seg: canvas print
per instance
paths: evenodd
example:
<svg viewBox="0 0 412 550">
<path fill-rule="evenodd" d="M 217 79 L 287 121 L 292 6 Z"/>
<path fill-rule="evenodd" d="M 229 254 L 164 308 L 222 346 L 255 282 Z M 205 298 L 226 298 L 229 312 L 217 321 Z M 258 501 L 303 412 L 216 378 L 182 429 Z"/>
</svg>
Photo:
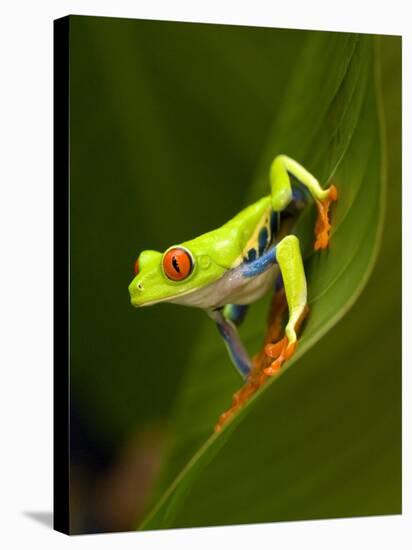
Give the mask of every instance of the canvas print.
<svg viewBox="0 0 412 550">
<path fill-rule="evenodd" d="M 401 514 L 401 37 L 391 36 L 97 17 L 72 16 L 55 21 L 55 266 L 64 287 L 55 310 L 55 528 L 71 534 L 226 525 L 395 514 Z"/>
</svg>

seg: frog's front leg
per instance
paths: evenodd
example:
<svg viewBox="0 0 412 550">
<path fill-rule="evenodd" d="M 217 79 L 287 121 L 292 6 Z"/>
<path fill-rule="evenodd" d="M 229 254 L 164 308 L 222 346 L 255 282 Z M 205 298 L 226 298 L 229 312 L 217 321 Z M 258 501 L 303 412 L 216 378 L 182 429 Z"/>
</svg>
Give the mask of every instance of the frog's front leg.
<svg viewBox="0 0 412 550">
<path fill-rule="evenodd" d="M 285 338 L 274 344 L 267 344 L 265 348 L 266 354 L 275 360 L 271 365 L 264 370 L 265 375 L 274 375 L 278 372 L 284 361 L 290 358 L 293 354 L 296 348 L 297 342 L 297 332 L 300 324 L 308 311 L 307 300 L 307 287 L 302 258 L 298 238 L 294 235 L 289 235 L 280 241 L 276 247 L 276 259 L 282 275 L 289 312 L 289 319 L 285 331 Z"/>
<path fill-rule="evenodd" d="M 291 158 L 285 155 L 278 155 L 273 161 L 270 168 L 270 176 L 272 200 L 272 207 L 275 212 L 279 212 L 285 209 L 292 200 L 293 194 L 289 174 L 291 174 L 308 189 L 314 200 L 318 211 L 318 216 L 315 228 L 315 236 L 316 238 L 314 246 L 315 250 L 326 248 L 329 243 L 329 235 L 331 227 L 329 219 L 329 211 L 331 202 L 336 201 L 338 196 L 336 187 L 332 185 L 327 189 L 322 189 L 317 179 L 301 165 Z"/>
<path fill-rule="evenodd" d="M 224 317 L 233 323 L 237 326 L 241 325 L 246 315 L 249 306 L 247 305 L 227 304 L 223 309 L 223 313 Z"/>
<path fill-rule="evenodd" d="M 232 314 L 236 313 L 232 321 L 229 317 L 231 311 L 227 305 L 224 311 L 222 308 L 207 311 L 208 315 L 216 322 L 219 331 L 223 338 L 233 363 L 242 378 L 246 379 L 249 374 L 251 367 L 251 360 L 241 340 L 235 325 L 235 321 L 240 321 L 240 315 L 244 315 L 245 311 L 237 310 L 238 311 L 232 310 Z M 243 308 L 247 306 L 238 306 Z"/>
</svg>

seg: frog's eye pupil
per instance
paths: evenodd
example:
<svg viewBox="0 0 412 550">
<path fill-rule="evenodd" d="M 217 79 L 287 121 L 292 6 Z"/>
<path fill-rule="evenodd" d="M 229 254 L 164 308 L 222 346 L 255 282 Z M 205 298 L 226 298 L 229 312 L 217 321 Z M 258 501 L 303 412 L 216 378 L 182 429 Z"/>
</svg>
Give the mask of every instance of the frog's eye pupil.
<svg viewBox="0 0 412 550">
<path fill-rule="evenodd" d="M 191 273 L 193 269 L 193 260 L 189 251 L 182 247 L 173 247 L 164 254 L 163 261 L 163 270 L 166 276 L 171 280 L 178 281 L 186 279 Z"/>
<path fill-rule="evenodd" d="M 134 265 L 134 273 L 136 276 L 139 272 L 139 262 L 138 258 L 137 258 Z"/>
<path fill-rule="evenodd" d="M 177 273 L 180 273 L 180 270 L 178 261 L 175 255 L 172 258 L 172 264 L 174 268 Z"/>
</svg>

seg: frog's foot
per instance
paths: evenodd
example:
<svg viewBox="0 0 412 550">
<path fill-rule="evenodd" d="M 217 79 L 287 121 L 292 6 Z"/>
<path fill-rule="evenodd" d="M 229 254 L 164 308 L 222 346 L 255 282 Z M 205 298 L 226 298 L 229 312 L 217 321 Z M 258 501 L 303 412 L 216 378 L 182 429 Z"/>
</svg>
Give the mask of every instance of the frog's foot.
<svg viewBox="0 0 412 550">
<path fill-rule="evenodd" d="M 313 248 L 316 250 L 327 248 L 329 241 L 329 235 L 331 226 L 329 218 L 329 211 L 331 203 L 337 200 L 338 196 L 337 188 L 332 184 L 329 189 L 329 193 L 326 199 L 322 200 L 315 200 L 318 210 L 318 215 L 315 227 L 315 232 L 316 240 Z"/>
<path fill-rule="evenodd" d="M 268 378 L 262 371 L 258 359 L 258 355 L 253 359 L 253 363 L 251 371 L 244 386 L 233 395 L 232 404 L 230 408 L 221 415 L 214 429 L 215 432 L 220 431 L 225 423 L 241 408 L 264 383 Z"/>
<path fill-rule="evenodd" d="M 225 423 L 237 412 L 248 399 L 255 393 L 259 386 L 252 383 L 248 380 L 244 386 L 238 391 L 234 394 L 231 407 L 220 416 L 218 421 L 214 429 L 215 432 L 219 432 L 222 428 Z"/>
<path fill-rule="evenodd" d="M 277 360 L 272 362 L 270 366 L 264 369 L 264 373 L 268 376 L 274 376 L 278 373 L 281 368 L 282 364 L 294 354 L 297 344 L 297 340 L 293 342 L 289 342 L 289 340 L 286 336 L 281 340 L 274 344 L 267 344 L 265 347 L 265 352 L 267 356 Z"/>
<path fill-rule="evenodd" d="M 267 376 L 274 376 L 278 374 L 284 362 L 292 357 L 295 352 L 298 342 L 298 340 L 290 341 L 288 337 L 284 336 L 282 339 L 275 343 L 266 344 L 265 349 L 265 354 L 269 357 L 276 360 L 263 370 L 263 373 Z M 301 326 L 309 311 L 308 305 L 306 304 L 298 320 L 295 325 L 294 329 L 296 333 L 300 330 Z"/>
</svg>

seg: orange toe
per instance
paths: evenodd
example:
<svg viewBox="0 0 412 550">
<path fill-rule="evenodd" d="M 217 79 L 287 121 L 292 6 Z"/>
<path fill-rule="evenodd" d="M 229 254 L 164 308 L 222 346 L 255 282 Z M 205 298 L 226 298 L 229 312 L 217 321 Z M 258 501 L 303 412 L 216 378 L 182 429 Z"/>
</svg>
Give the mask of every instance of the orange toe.
<svg viewBox="0 0 412 550">
<path fill-rule="evenodd" d="M 317 199 L 316 203 L 318 210 L 318 215 L 315 227 L 315 234 L 316 238 L 314 246 L 314 250 L 324 249 L 328 247 L 330 235 L 330 230 L 331 228 L 329 211 L 331 202 L 337 201 L 338 193 L 337 189 L 334 185 L 330 185 L 328 196 L 326 199 L 319 201 Z"/>
<path fill-rule="evenodd" d="M 336 201 L 338 198 L 338 191 L 335 185 L 331 185 L 329 189 L 329 195 L 328 197 L 331 202 Z"/>
<path fill-rule="evenodd" d="M 279 373 L 280 370 L 282 365 L 282 361 L 278 358 L 268 367 L 264 369 L 264 373 L 268 376 L 274 376 Z"/>
<path fill-rule="evenodd" d="M 316 250 L 324 249 L 328 247 L 329 241 L 329 235 L 328 230 L 317 234 L 315 243 L 314 248 Z"/>
<path fill-rule="evenodd" d="M 268 376 L 275 376 L 279 371 L 283 363 L 293 355 L 295 351 L 297 343 L 289 343 L 288 338 L 285 336 L 282 340 L 275 344 L 266 346 L 264 350 L 272 351 L 271 346 L 276 349 L 277 355 L 268 353 L 269 357 L 277 357 L 275 361 L 268 367 L 263 370 L 264 374 Z M 278 354 L 279 349 L 279 345 L 281 348 Z"/>
<path fill-rule="evenodd" d="M 287 344 L 288 342 L 287 337 L 285 337 L 275 343 L 267 344 L 265 347 L 265 352 L 267 356 L 274 359 L 278 357 Z"/>
</svg>

